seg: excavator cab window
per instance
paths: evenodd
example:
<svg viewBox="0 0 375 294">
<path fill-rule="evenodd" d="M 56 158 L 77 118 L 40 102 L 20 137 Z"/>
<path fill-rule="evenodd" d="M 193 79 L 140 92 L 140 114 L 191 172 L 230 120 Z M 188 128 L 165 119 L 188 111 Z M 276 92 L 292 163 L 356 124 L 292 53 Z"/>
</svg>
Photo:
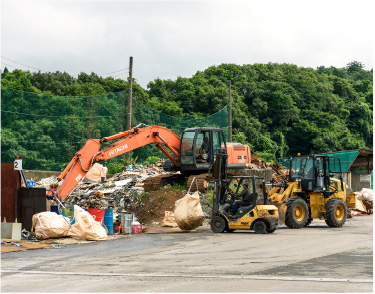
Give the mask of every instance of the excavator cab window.
<svg viewBox="0 0 375 294">
<path fill-rule="evenodd" d="M 187 131 L 189 132 L 184 132 L 181 141 L 181 163 L 184 164 L 194 164 L 194 139 L 196 132 L 194 131 Z"/>
<path fill-rule="evenodd" d="M 196 145 L 195 154 L 197 163 L 211 162 L 210 149 L 211 151 L 210 144 L 210 131 L 202 131 L 198 133 L 197 132 L 196 141 Z"/>
<path fill-rule="evenodd" d="M 222 131 L 214 131 L 213 134 L 213 142 L 214 156 L 216 156 L 216 154 L 221 153 L 226 150 L 225 141 Z"/>
</svg>

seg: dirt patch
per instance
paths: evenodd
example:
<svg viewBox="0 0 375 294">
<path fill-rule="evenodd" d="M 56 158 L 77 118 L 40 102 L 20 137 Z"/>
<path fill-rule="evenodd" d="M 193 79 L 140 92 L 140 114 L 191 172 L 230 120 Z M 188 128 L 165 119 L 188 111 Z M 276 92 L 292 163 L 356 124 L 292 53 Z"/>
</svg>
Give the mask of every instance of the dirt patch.
<svg viewBox="0 0 375 294">
<path fill-rule="evenodd" d="M 183 197 L 185 191 L 173 190 L 163 190 L 150 192 L 146 194 L 142 200 L 142 204 L 137 210 L 136 214 L 140 222 L 147 225 L 152 226 L 160 226 L 165 214 L 165 211 L 173 211 L 175 206 L 175 202 Z"/>
</svg>

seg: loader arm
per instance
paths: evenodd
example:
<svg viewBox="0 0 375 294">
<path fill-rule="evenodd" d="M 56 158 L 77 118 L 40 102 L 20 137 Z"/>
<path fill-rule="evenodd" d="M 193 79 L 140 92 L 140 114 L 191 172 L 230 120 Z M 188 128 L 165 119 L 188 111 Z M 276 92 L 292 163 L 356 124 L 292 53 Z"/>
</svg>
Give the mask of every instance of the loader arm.
<svg viewBox="0 0 375 294">
<path fill-rule="evenodd" d="M 104 161 L 149 144 L 154 143 L 159 150 L 177 167 L 179 164 L 179 157 L 180 139 L 173 131 L 161 126 L 145 126 L 144 128 L 136 127 L 128 131 L 119 133 L 118 134 L 100 139 L 89 139 L 81 150 L 77 152 L 69 164 L 58 177 L 59 181 L 63 180 L 57 191 L 57 196 L 63 201 L 84 177 L 90 168 L 95 162 Z M 100 150 L 102 143 L 111 141 L 118 140 L 110 145 Z M 174 155 L 169 155 L 168 148 Z"/>
</svg>

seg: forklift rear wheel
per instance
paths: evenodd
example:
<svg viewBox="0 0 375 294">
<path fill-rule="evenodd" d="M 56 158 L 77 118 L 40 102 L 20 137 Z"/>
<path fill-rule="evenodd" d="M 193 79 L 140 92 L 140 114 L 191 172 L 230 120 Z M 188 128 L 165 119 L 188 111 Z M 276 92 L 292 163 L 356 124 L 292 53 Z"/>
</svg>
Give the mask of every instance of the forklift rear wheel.
<svg viewBox="0 0 375 294">
<path fill-rule="evenodd" d="M 264 234 L 266 232 L 267 228 L 266 224 L 265 223 L 261 221 L 257 221 L 254 225 L 253 228 L 255 232 L 255 233 L 260 234 Z"/>
<path fill-rule="evenodd" d="M 226 221 L 220 216 L 214 216 L 211 221 L 211 230 L 215 233 L 223 233 L 226 227 Z"/>
<path fill-rule="evenodd" d="M 267 233 L 272 233 L 276 231 L 276 229 L 271 229 L 273 230 L 267 230 Z"/>
</svg>

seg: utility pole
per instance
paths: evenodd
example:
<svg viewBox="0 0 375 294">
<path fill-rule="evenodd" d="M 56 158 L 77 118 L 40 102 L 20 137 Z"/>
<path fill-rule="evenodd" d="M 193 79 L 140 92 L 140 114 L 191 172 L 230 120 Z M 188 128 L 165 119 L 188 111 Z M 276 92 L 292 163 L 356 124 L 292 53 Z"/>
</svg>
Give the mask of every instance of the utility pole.
<svg viewBox="0 0 375 294">
<path fill-rule="evenodd" d="M 232 142 L 232 105 L 231 88 L 231 80 L 229 80 L 229 95 L 228 112 L 228 125 L 229 123 L 228 130 L 228 142 Z"/>
<path fill-rule="evenodd" d="M 127 130 L 130 130 L 132 127 L 131 123 L 132 109 L 132 74 L 133 62 L 133 58 L 131 55 L 129 63 L 129 75 L 128 79 L 129 83 L 128 91 L 128 95 L 127 122 Z M 131 154 L 132 153 L 128 152 L 126 154 L 126 161 L 127 159 L 130 163 L 131 161 Z"/>
</svg>

